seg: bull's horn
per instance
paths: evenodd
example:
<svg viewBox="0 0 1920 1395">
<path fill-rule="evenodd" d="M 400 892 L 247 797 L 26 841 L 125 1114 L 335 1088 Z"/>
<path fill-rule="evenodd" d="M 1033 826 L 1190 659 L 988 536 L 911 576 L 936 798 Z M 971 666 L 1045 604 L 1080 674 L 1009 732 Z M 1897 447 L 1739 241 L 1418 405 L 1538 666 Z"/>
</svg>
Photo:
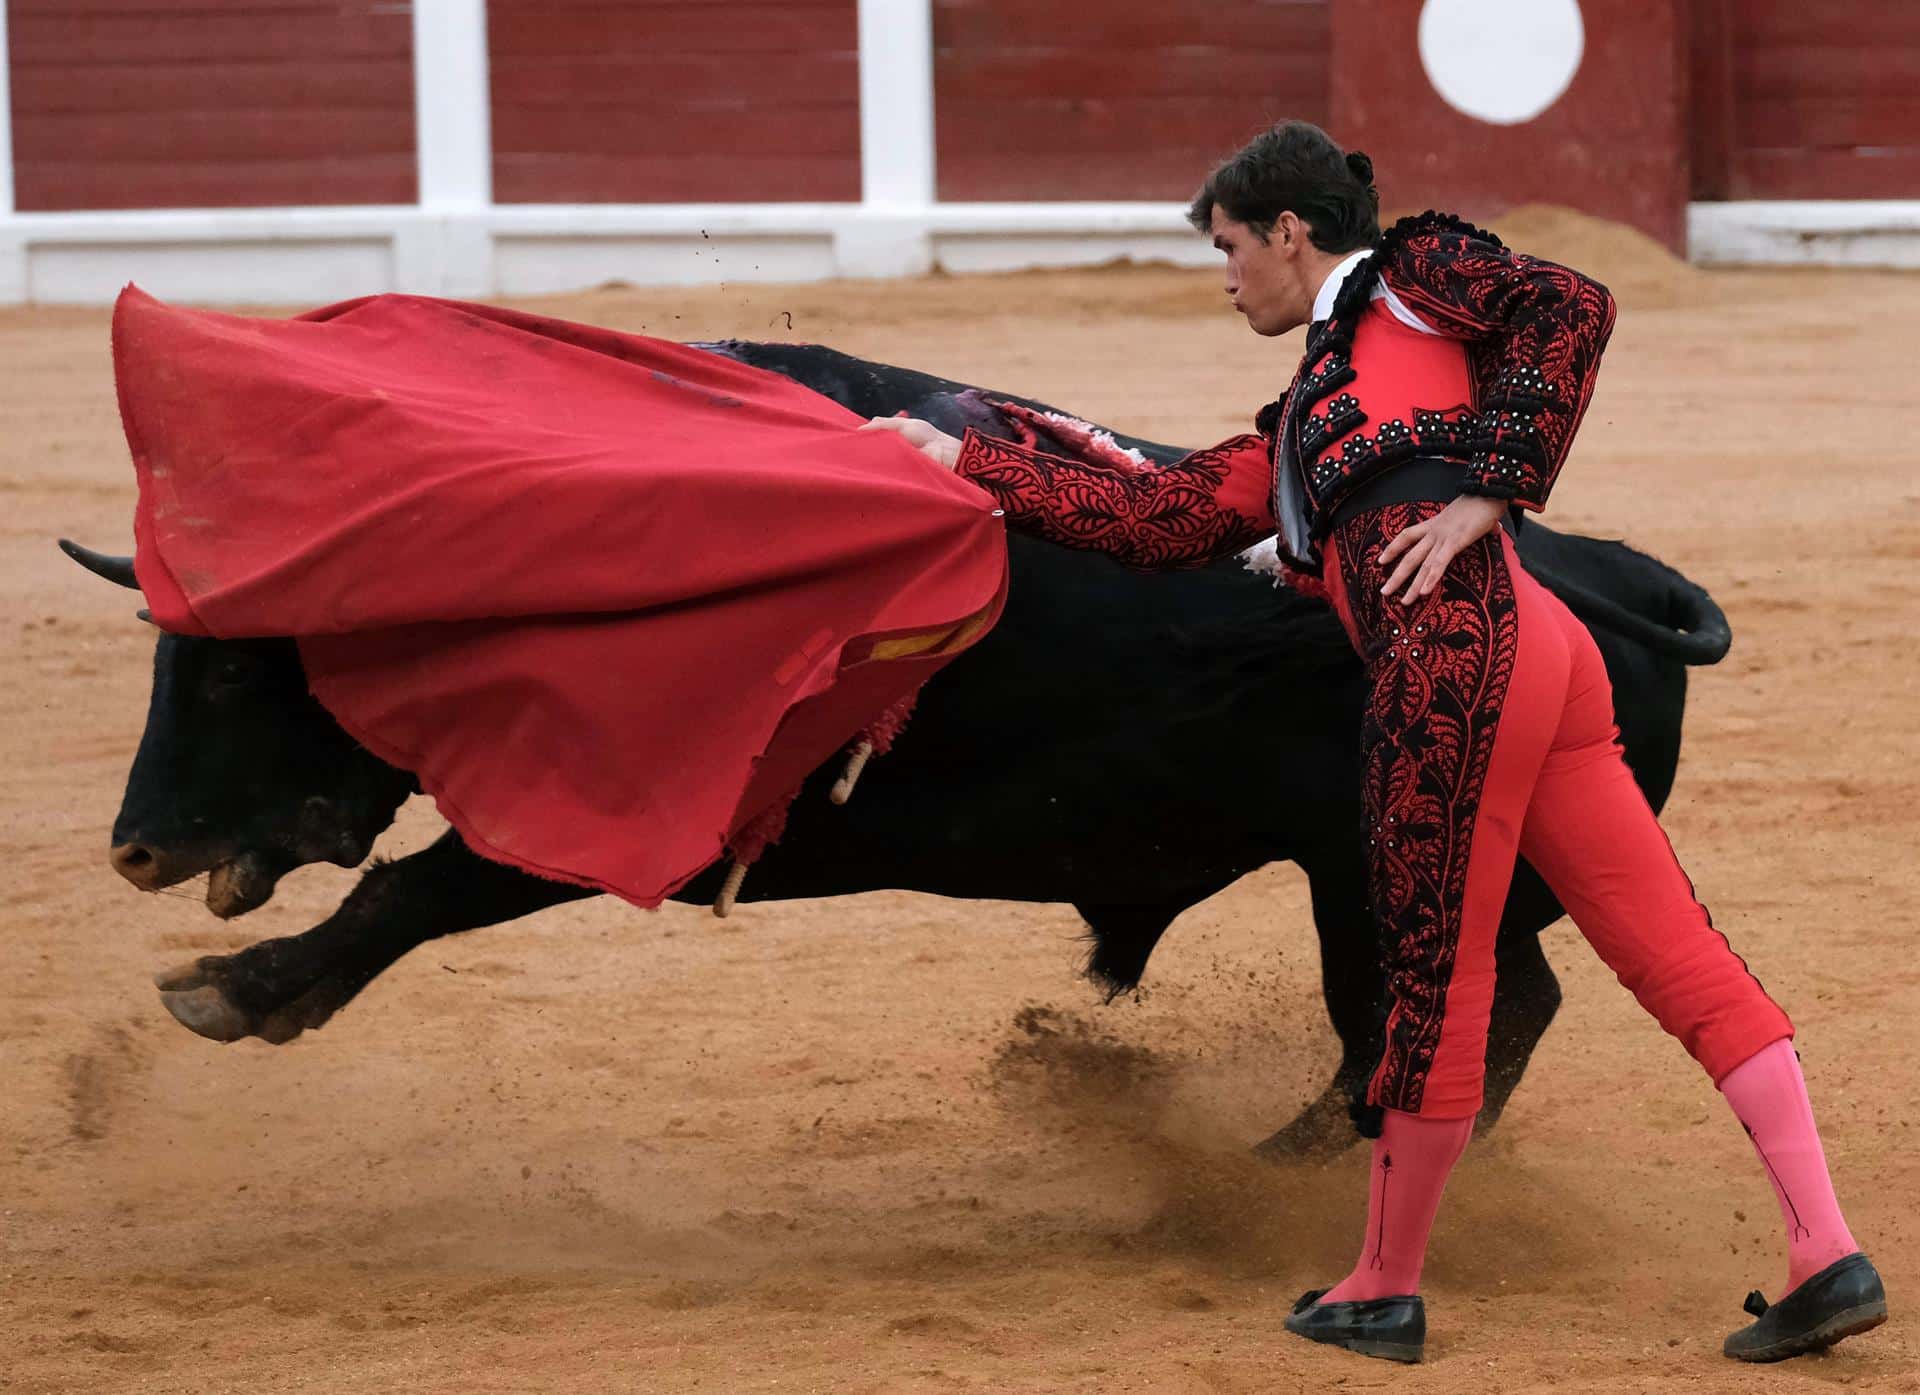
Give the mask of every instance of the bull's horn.
<svg viewBox="0 0 1920 1395">
<path fill-rule="evenodd" d="M 862 740 L 853 749 L 843 773 L 830 792 L 830 800 L 837 805 L 843 805 L 847 803 L 866 765 L 873 755 L 875 749 L 872 740 Z"/>
<path fill-rule="evenodd" d="M 99 553 L 66 539 L 60 539 L 58 545 L 65 554 L 92 573 L 115 584 L 131 589 L 139 589 L 132 557 L 118 557 Z"/>
<path fill-rule="evenodd" d="M 154 624 L 153 616 L 150 610 L 146 608 L 141 608 L 135 612 L 137 619 L 149 624 Z"/>
<path fill-rule="evenodd" d="M 713 914 L 719 918 L 728 918 L 742 887 L 747 870 L 747 864 L 736 861 L 731 864 L 722 888 L 713 905 Z"/>
</svg>

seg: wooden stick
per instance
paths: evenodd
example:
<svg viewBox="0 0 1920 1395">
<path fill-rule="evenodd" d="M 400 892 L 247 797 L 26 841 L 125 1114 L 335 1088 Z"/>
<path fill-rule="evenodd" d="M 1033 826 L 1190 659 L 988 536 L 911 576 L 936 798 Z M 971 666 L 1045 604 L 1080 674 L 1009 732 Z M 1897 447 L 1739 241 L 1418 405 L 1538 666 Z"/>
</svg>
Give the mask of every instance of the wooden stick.
<svg viewBox="0 0 1920 1395">
<path fill-rule="evenodd" d="M 848 802 L 861 774 L 874 752 L 873 742 L 863 739 L 853 750 L 842 775 L 832 788 L 829 796 L 835 805 L 843 805 Z"/>
<path fill-rule="evenodd" d="M 748 865 L 736 861 L 731 864 L 723 886 L 712 907 L 714 915 L 719 918 L 727 918 L 733 908 L 743 884 Z"/>
</svg>

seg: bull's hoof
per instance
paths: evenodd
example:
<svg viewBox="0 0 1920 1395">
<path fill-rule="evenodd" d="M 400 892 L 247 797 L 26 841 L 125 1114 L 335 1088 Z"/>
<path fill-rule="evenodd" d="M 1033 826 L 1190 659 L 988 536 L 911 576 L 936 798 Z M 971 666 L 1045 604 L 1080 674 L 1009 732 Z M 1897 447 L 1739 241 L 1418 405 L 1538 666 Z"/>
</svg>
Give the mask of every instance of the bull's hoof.
<svg viewBox="0 0 1920 1395">
<path fill-rule="evenodd" d="M 190 1031 L 207 1039 L 224 1043 L 236 1041 L 253 1034 L 253 1026 L 248 1016 L 232 1004 L 216 986 L 209 985 L 185 990 L 161 990 L 162 1004 L 173 1017 Z"/>
<path fill-rule="evenodd" d="M 1305 1158 L 1328 1158 L 1344 1151 L 1360 1138 L 1349 1111 L 1347 1090 L 1337 1085 L 1330 1085 L 1292 1121 L 1255 1146 L 1255 1155 L 1273 1162 L 1293 1161 Z"/>
<path fill-rule="evenodd" d="M 277 1046 L 325 1024 L 347 999 L 340 986 L 328 979 L 289 1002 L 262 1014 L 252 1013 L 235 1002 L 223 970 L 227 960 L 221 956 L 211 956 L 155 975 L 164 1008 L 187 1029 L 207 1039 L 227 1043 L 251 1036 Z"/>
</svg>

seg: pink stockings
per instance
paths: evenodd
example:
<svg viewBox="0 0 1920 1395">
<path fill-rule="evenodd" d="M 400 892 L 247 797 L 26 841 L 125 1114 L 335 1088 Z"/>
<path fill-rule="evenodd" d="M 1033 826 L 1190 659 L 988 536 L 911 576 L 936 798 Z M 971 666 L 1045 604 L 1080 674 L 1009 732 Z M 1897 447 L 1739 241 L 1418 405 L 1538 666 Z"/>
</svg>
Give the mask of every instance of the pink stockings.
<svg viewBox="0 0 1920 1395">
<path fill-rule="evenodd" d="M 1790 1268 L 1785 1293 L 1858 1248 L 1845 1223 L 1830 1180 L 1797 1057 L 1790 1040 L 1782 1038 L 1737 1065 L 1719 1085 L 1749 1137 L 1774 1188 L 1787 1232 Z M 1450 1171 L 1468 1143 L 1473 1118 L 1429 1118 L 1387 1109 L 1381 1137 L 1373 1142 L 1367 1229 L 1359 1261 L 1349 1275 L 1321 1298 L 1322 1302 L 1354 1301 L 1417 1293 L 1428 1238 Z"/>
<path fill-rule="evenodd" d="M 1354 1301 L 1417 1293 L 1428 1240 L 1449 1173 L 1467 1145 L 1474 1118 L 1434 1119 L 1386 1109 L 1381 1136 L 1373 1142 L 1367 1230 L 1360 1259 L 1350 1275 L 1322 1297 L 1321 1302 Z"/>
<path fill-rule="evenodd" d="M 1745 1129 L 1773 1185 L 1787 1231 L 1789 1252 L 1788 1292 L 1830 1264 L 1857 1250 L 1835 1197 L 1798 1060 L 1790 1040 L 1778 1040 L 1733 1069 L 1718 1084 Z"/>
</svg>

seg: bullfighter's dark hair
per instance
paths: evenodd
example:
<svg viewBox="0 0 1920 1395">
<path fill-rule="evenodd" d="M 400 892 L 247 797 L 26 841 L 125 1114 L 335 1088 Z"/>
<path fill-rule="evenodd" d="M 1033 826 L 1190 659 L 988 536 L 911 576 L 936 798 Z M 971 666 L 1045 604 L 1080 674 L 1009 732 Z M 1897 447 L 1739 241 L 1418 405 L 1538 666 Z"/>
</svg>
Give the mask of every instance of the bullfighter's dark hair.
<svg viewBox="0 0 1920 1395">
<path fill-rule="evenodd" d="M 1344 152 L 1322 129 L 1306 121 L 1283 121 L 1263 132 L 1213 170 L 1189 206 L 1187 218 L 1200 232 L 1209 232 L 1216 205 L 1235 221 L 1245 223 L 1265 242 L 1282 211 L 1291 211 L 1309 226 L 1312 244 L 1324 252 L 1349 252 L 1373 247 L 1379 240 L 1378 201 L 1371 160 L 1362 152 Z"/>
</svg>

